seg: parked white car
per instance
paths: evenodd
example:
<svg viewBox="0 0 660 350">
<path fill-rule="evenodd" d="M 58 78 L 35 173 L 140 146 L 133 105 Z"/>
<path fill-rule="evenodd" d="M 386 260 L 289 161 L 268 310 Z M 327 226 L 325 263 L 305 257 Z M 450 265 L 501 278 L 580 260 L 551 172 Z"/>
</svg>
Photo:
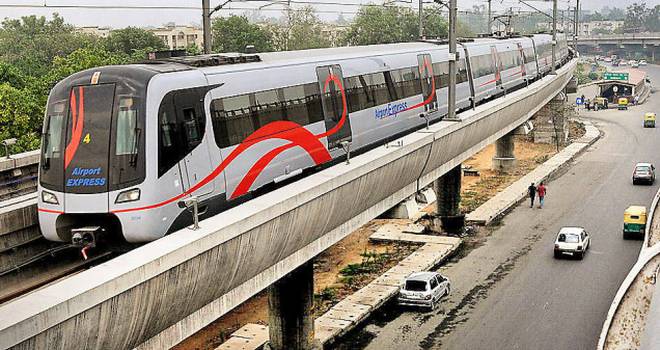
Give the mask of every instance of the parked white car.
<svg viewBox="0 0 660 350">
<path fill-rule="evenodd" d="M 580 227 L 562 227 L 559 232 L 554 243 L 554 258 L 562 258 L 564 255 L 575 256 L 581 260 L 590 246 L 591 238 L 584 228 Z"/>
<path fill-rule="evenodd" d="M 402 285 L 397 299 L 399 305 L 427 307 L 434 310 L 438 302 L 443 296 L 449 295 L 451 287 L 450 282 L 447 278 L 436 272 L 430 272 L 416 272 L 407 277 Z"/>
<path fill-rule="evenodd" d="M 647 65 L 647 61 L 645 60 L 640 60 L 639 62 L 639 66 L 645 66 Z"/>
</svg>

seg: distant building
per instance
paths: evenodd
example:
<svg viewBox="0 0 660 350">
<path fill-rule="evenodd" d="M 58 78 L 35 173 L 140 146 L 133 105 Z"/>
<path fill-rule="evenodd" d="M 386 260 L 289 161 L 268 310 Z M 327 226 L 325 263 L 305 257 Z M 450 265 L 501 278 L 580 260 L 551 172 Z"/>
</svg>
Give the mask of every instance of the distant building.
<svg viewBox="0 0 660 350">
<path fill-rule="evenodd" d="M 177 49 L 184 49 L 193 44 L 200 48 L 203 48 L 203 29 L 194 26 L 172 25 L 168 25 L 164 27 L 154 28 L 144 28 L 144 29 L 153 33 L 159 37 L 167 47 L 172 50 Z M 89 27 L 78 27 L 76 32 L 94 35 L 99 37 L 106 38 L 113 29 L 109 27 L 87 26 Z"/>
<path fill-rule="evenodd" d="M 193 26 L 169 25 L 165 27 L 147 29 L 160 38 L 166 46 L 168 46 L 171 50 L 178 49 L 184 49 L 193 44 L 200 48 L 203 48 L 203 29 Z"/>
<path fill-rule="evenodd" d="M 112 29 L 112 28 L 108 27 L 88 26 L 86 27 L 80 27 L 76 28 L 77 32 L 81 33 L 88 34 L 100 37 L 105 38 L 109 35 Z"/>
<path fill-rule="evenodd" d="M 579 25 L 578 31 L 578 35 L 586 37 L 602 34 L 604 32 L 613 33 L 617 29 L 623 27 L 625 21 L 593 21 L 581 23 Z"/>
</svg>

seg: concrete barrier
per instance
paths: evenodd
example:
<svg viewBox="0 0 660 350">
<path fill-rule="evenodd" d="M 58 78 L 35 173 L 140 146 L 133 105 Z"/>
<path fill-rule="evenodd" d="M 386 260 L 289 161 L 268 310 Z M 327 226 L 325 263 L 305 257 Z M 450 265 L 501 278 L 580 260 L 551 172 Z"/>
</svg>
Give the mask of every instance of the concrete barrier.
<svg viewBox="0 0 660 350">
<path fill-rule="evenodd" d="M 525 88 L 461 114 L 461 122 L 441 122 L 402 138 L 401 147 L 380 147 L 351 159 L 351 163 L 334 166 L 203 221 L 198 231 L 183 230 L 136 249 L 117 258 L 0 307 L 0 348 L 33 349 L 55 349 L 86 348 L 90 349 L 167 348 L 176 344 L 329 247 L 367 222 L 427 185 L 486 146 L 519 126 L 565 87 L 575 67 L 575 59 L 552 75 Z"/>
<path fill-rule="evenodd" d="M 12 155 L 8 158 L 6 157 L 0 158 L 0 202 L 10 198 L 36 191 L 37 182 L 38 164 L 40 159 L 39 150 Z"/>
</svg>

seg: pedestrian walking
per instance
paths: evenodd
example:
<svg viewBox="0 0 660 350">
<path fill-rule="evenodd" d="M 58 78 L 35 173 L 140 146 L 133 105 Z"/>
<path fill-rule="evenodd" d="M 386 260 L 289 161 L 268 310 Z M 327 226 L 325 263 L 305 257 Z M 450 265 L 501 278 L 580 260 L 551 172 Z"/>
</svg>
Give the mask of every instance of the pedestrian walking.
<svg viewBox="0 0 660 350">
<path fill-rule="evenodd" d="M 539 208 L 543 208 L 544 200 L 544 198 L 547 192 L 547 189 L 543 182 L 541 182 L 538 187 L 537 190 L 539 198 Z"/>
<path fill-rule="evenodd" d="M 537 190 L 535 185 L 533 184 L 535 183 L 531 183 L 531 184 L 528 188 L 528 193 L 530 200 L 530 208 L 533 208 L 534 202 L 536 196 L 536 192 Z"/>
</svg>

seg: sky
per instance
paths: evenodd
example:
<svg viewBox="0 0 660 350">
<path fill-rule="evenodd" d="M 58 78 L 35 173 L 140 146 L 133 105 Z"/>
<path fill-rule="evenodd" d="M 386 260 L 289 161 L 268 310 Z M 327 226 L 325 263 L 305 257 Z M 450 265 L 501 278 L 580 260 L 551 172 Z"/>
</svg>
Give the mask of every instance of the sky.
<svg viewBox="0 0 660 350">
<path fill-rule="evenodd" d="M 180 24 L 201 24 L 201 0 L 0 0 L 0 18 L 17 18 L 28 15 L 50 16 L 54 12 L 61 14 L 67 22 L 77 26 L 109 26 L 113 28 L 122 28 L 128 26 L 159 26 L 169 22 Z M 354 4 L 365 4 L 369 3 L 382 4 L 384 0 L 294 0 L 292 7 L 303 6 L 302 2 L 328 3 L 332 4 L 314 5 L 323 21 L 334 21 L 340 12 L 349 20 L 359 8 Z M 256 0 L 233 0 L 220 11 L 216 12 L 213 16 L 226 16 L 230 14 L 244 14 L 246 8 L 255 9 L 269 3 L 283 0 L 260 1 Z M 597 10 L 604 6 L 612 6 L 624 7 L 641 0 L 580 0 L 583 10 Z M 516 11 L 526 11 L 530 9 L 516 0 L 492 0 L 493 11 L 503 11 L 511 7 Z M 261 15 L 269 17 L 278 17 L 284 5 L 272 4 L 261 10 Z M 471 9 L 473 5 L 485 5 L 487 0 L 457 0 L 459 9 Z M 551 11 L 552 2 L 538 0 L 531 0 L 530 3 L 542 10 Z M 575 0 L 558 0 L 558 7 L 563 10 L 575 5 Z M 397 4 L 417 8 L 418 0 L 398 0 Z M 88 8 L 92 6 L 123 7 L 143 6 L 152 8 L 143 9 L 132 8 Z M 211 0 L 211 8 L 219 5 L 227 0 Z M 656 5 L 660 0 L 646 0 L 647 5 Z M 65 6 L 61 9 L 55 6 Z M 80 6 L 73 8 L 67 6 Z"/>
</svg>

